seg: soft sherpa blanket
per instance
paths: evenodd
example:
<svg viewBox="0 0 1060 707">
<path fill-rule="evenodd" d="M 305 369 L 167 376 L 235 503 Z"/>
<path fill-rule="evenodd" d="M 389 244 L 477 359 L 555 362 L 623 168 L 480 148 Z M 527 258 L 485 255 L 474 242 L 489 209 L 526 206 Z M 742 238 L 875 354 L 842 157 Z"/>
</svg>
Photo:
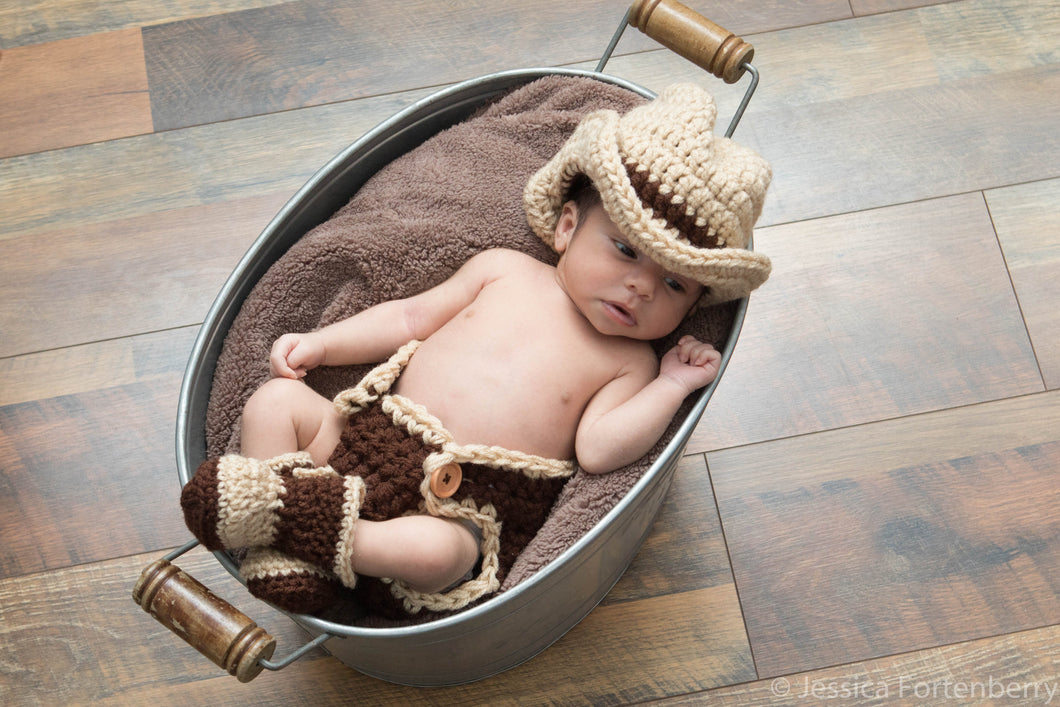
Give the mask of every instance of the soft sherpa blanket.
<svg viewBox="0 0 1060 707">
<path fill-rule="evenodd" d="M 418 293 L 444 280 L 477 251 L 495 247 L 515 248 L 551 264 L 558 257 L 529 230 L 522 206 L 522 191 L 530 176 L 556 152 L 587 112 L 606 107 L 622 113 L 645 100 L 626 90 L 592 79 L 551 76 L 520 87 L 464 122 L 442 132 L 376 173 L 339 212 L 304 236 L 257 283 L 228 332 L 217 366 L 205 423 L 209 457 L 238 451 L 240 409 L 253 391 L 268 378 L 268 355 L 272 342 L 285 332 L 310 330 L 335 322 L 375 303 Z M 603 477 L 578 472 L 566 486 L 547 523 L 515 563 L 502 590 L 524 581 L 592 528 L 640 478 L 673 435 L 693 402 L 690 398 L 656 448 L 641 461 Z M 656 349 L 664 352 L 680 335 L 691 333 L 718 346 L 724 343 L 733 323 L 733 306 L 719 306 L 698 311 Z M 370 366 L 313 369 L 306 382 L 328 398 L 355 384 Z"/>
</svg>

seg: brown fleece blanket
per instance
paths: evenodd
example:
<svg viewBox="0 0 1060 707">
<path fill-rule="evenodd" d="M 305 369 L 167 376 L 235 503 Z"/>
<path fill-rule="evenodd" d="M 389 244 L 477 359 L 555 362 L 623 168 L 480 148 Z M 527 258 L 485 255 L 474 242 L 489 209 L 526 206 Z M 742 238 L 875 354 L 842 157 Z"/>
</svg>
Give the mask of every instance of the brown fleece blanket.
<svg viewBox="0 0 1060 707">
<path fill-rule="evenodd" d="M 379 171 L 331 218 L 308 233 L 271 268 L 247 298 L 228 333 L 217 366 L 205 424 L 209 456 L 238 452 L 240 410 L 248 397 L 268 376 L 268 355 L 272 342 L 285 332 L 310 330 L 335 322 L 375 303 L 418 293 L 444 280 L 476 252 L 497 246 L 517 249 L 554 264 L 557 255 L 531 233 L 523 212 L 522 194 L 525 183 L 558 149 L 587 112 L 604 107 L 624 112 L 645 100 L 624 89 L 591 79 L 551 76 L 518 88 L 466 121 L 440 133 Z M 549 519 L 512 568 L 503 590 L 522 582 L 590 530 L 640 478 L 670 439 L 691 405 L 690 398 L 654 451 L 638 462 L 603 477 L 577 473 L 566 486 Z M 720 346 L 732 327 L 733 306 L 721 306 L 698 311 L 672 336 L 656 346 L 663 352 L 682 334 L 691 333 Z M 328 398 L 355 384 L 370 366 L 313 369 L 306 382 Z"/>
</svg>

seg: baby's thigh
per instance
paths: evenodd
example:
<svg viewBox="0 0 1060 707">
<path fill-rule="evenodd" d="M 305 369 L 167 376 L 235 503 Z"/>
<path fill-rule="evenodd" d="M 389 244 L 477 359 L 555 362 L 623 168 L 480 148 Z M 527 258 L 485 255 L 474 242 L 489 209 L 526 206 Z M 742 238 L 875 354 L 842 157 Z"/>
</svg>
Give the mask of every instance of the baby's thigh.
<svg viewBox="0 0 1060 707">
<path fill-rule="evenodd" d="M 347 419 L 337 411 L 332 401 L 316 392 L 300 380 L 274 377 L 261 386 L 251 397 L 244 410 L 244 426 L 251 419 L 271 418 L 273 422 L 290 424 L 297 441 L 298 451 L 308 451 L 316 463 L 324 465 L 337 445 Z"/>
</svg>

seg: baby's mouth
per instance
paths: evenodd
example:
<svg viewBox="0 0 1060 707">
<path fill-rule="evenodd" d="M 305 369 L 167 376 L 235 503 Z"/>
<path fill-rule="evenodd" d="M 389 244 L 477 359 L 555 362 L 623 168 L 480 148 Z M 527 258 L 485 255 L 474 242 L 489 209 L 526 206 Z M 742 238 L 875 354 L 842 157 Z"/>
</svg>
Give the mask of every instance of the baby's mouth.
<svg viewBox="0 0 1060 707">
<path fill-rule="evenodd" d="M 636 318 L 630 310 L 617 303 L 604 301 L 604 309 L 610 314 L 612 318 L 625 326 L 636 326 Z"/>
</svg>

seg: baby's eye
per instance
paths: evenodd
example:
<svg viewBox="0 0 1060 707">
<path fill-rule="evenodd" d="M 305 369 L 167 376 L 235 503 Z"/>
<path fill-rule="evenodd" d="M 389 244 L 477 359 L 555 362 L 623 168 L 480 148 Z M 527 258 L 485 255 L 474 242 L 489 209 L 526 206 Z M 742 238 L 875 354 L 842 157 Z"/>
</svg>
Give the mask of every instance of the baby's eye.
<svg viewBox="0 0 1060 707">
<path fill-rule="evenodd" d="M 672 278 L 666 277 L 664 281 L 667 287 L 674 291 L 678 293 L 683 293 L 686 289 L 684 285 L 678 281 Z"/>
<path fill-rule="evenodd" d="M 615 240 L 613 242 L 617 250 L 624 255 L 631 258 L 636 258 L 636 251 L 632 247 L 621 241 Z"/>
</svg>

